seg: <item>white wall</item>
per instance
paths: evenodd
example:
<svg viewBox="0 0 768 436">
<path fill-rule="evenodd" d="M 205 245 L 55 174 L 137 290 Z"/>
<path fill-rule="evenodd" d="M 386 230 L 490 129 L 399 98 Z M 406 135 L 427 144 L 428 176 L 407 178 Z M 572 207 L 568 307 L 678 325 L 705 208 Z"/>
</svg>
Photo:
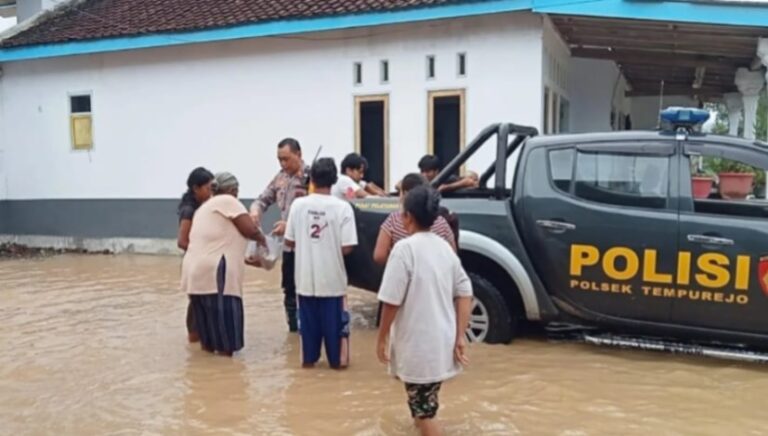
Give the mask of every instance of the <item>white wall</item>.
<svg viewBox="0 0 768 436">
<path fill-rule="evenodd" d="M 20 23 L 34 16 L 44 10 L 52 9 L 60 4 L 64 4 L 64 0 L 17 0 L 17 12 L 18 22 Z"/>
<path fill-rule="evenodd" d="M 658 96 L 650 96 L 648 97 L 633 97 L 631 100 L 631 109 L 633 129 L 652 130 L 657 128 L 660 105 L 662 109 L 672 106 L 696 107 L 697 103 L 693 98 L 685 96 L 665 96 L 662 101 Z"/>
<path fill-rule="evenodd" d="M 571 81 L 572 85 L 571 98 L 571 131 L 577 133 L 614 130 L 609 119 L 613 109 L 626 115 L 630 113 L 629 100 L 625 97 L 626 81 L 613 61 L 575 58 L 571 60 Z"/>
<path fill-rule="evenodd" d="M 570 64 L 571 58 L 569 49 L 548 17 L 543 17 L 542 46 L 542 61 L 541 59 L 543 81 L 539 99 L 542 103 L 540 112 L 541 125 L 544 126 L 544 109 L 545 87 L 549 89 L 550 131 L 541 133 L 558 133 L 562 131 L 571 130 L 569 126 L 560 126 L 559 114 L 560 100 L 564 98 L 570 101 Z"/>
<path fill-rule="evenodd" d="M 18 21 L 20 22 L 24 21 L 33 16 L 37 13 L 42 10 L 42 0 L 17 0 L 17 13 Z"/>
<path fill-rule="evenodd" d="M 16 21 L 16 17 L 10 17 L 6 18 L 0 17 L 0 34 L 5 31 L 16 25 L 17 19 Z"/>
<path fill-rule="evenodd" d="M 353 107 L 354 95 L 386 93 L 390 94 L 390 183 L 416 168 L 416 162 L 427 150 L 427 91 L 464 88 L 467 96 L 466 123 L 467 142 L 490 122 L 506 121 L 539 126 L 541 109 L 541 17 L 520 13 L 285 38 L 257 39 L 3 64 L 0 88 L 0 150 L 4 150 L 8 199 L 77 198 L 168 198 L 180 195 L 188 172 L 197 165 L 234 172 L 241 180 L 241 196 L 256 196 L 277 171 L 276 144 L 283 137 L 294 136 L 302 142 L 308 160 L 322 144 L 323 154 L 339 159 L 354 149 Z M 92 91 L 95 147 L 92 152 L 71 151 L 68 121 L 68 92 Z M 467 78 L 456 77 L 456 53 L 467 52 Z M 425 55 L 436 55 L 437 78 L 426 80 Z M 364 85 L 353 86 L 353 62 L 364 62 Z M 390 61 L 390 84 L 379 83 L 379 60 Z M 492 161 L 490 146 L 483 157 L 472 160 L 468 168 L 481 170 Z"/>
</svg>

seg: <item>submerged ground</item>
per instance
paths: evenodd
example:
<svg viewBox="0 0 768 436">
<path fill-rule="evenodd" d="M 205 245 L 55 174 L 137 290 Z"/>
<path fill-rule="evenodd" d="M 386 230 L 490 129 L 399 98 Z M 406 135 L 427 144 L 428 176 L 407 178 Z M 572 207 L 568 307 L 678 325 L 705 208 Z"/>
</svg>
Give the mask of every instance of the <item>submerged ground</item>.
<svg viewBox="0 0 768 436">
<path fill-rule="evenodd" d="M 211 356 L 186 343 L 184 319 L 187 298 L 178 291 L 180 259 L 176 257 L 67 255 L 0 260 L 0 434 L 266 434 L 335 435 L 414 434 L 401 385 L 387 376 L 374 355 L 375 300 L 370 294 L 352 290 L 349 297 L 353 314 L 352 368 L 336 373 L 323 366 L 314 370 L 299 369 L 298 338 L 285 330 L 278 271 L 249 270 L 245 286 L 246 349 L 233 359 Z M 768 367 L 709 359 L 597 348 L 586 345 L 548 342 L 541 339 L 521 339 L 508 346 L 474 345 L 471 350 L 472 367 L 444 388 L 440 416 L 448 434 L 604 435 L 678 435 L 749 435 L 768 434 L 763 400 L 768 390 Z"/>
</svg>

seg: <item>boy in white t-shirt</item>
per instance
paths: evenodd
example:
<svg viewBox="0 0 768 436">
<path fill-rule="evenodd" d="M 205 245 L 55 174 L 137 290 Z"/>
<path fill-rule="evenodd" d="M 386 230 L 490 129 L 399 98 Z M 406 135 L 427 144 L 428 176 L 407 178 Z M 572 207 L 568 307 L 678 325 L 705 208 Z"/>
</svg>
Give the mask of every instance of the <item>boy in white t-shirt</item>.
<svg viewBox="0 0 768 436">
<path fill-rule="evenodd" d="M 295 274 L 296 286 L 299 302 L 299 314 L 303 367 L 313 367 L 320 357 L 321 347 L 324 341 L 327 359 L 332 368 L 346 367 L 348 360 L 348 316 L 344 309 L 347 280 L 344 257 L 352 251 L 357 244 L 357 233 L 353 211 L 350 204 L 330 195 L 331 188 L 337 180 L 337 170 L 333 159 L 323 158 L 316 161 L 311 168 L 310 175 L 314 190 L 311 195 L 294 200 L 289 213 L 285 237 L 286 245 L 295 249 L 296 263 Z"/>
<path fill-rule="evenodd" d="M 440 433 L 435 417 L 439 407 L 438 395 L 442 382 L 459 374 L 462 364 L 467 364 L 465 334 L 469 320 L 472 296 L 471 283 L 449 243 L 429 230 L 439 214 L 439 195 L 429 187 L 421 186 L 410 191 L 404 201 L 403 223 L 411 235 L 395 244 L 387 263 L 378 297 L 383 305 L 377 348 L 378 358 L 384 363 L 389 363 L 390 372 L 404 382 L 411 414 L 422 433 L 428 435 Z"/>
<path fill-rule="evenodd" d="M 366 160 L 356 153 L 349 153 L 342 161 L 340 175 L 337 182 L 333 186 L 331 190 L 332 195 L 343 200 L 351 200 L 357 198 L 363 198 L 368 196 L 368 194 L 362 185 L 366 166 Z"/>
</svg>

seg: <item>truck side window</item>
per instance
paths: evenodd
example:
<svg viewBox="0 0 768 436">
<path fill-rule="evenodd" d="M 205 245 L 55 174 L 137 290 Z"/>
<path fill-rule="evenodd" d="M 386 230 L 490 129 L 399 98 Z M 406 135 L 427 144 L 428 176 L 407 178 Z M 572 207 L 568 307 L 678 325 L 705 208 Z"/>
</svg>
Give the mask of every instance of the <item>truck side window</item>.
<svg viewBox="0 0 768 436">
<path fill-rule="evenodd" d="M 656 156 L 587 152 L 578 151 L 574 184 L 574 194 L 578 197 L 595 202 L 616 205 L 660 209 L 665 208 L 667 204 L 669 185 L 669 157 Z"/>
<path fill-rule="evenodd" d="M 716 154 L 710 155 L 709 154 L 689 156 L 691 172 L 691 189 L 695 213 L 763 218 L 768 217 L 768 203 L 765 199 L 765 186 L 766 176 L 765 169 L 742 161 Z"/>
<path fill-rule="evenodd" d="M 549 152 L 549 161 L 550 177 L 556 188 L 567 193 L 571 191 L 571 185 L 573 169 L 573 164 L 575 149 L 573 148 L 569 148 L 567 149 L 553 150 Z"/>
</svg>

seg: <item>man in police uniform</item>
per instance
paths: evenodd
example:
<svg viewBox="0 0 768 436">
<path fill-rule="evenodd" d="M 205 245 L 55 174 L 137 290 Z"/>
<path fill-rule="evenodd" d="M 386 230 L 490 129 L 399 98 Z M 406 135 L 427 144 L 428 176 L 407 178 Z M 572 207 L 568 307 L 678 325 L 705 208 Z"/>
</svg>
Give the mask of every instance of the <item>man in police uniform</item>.
<svg viewBox="0 0 768 436">
<path fill-rule="evenodd" d="M 260 222 L 262 216 L 271 205 L 276 203 L 280 211 L 280 220 L 275 223 L 271 234 L 282 237 L 285 233 L 289 211 L 292 203 L 297 198 L 307 195 L 309 169 L 304 163 L 299 142 L 292 138 L 286 138 L 279 142 L 277 156 L 281 169 L 263 192 L 251 205 L 251 214 L 256 222 Z M 290 332 L 298 331 L 296 293 L 294 272 L 295 268 L 295 259 L 293 250 L 285 245 L 283 253 L 282 271 L 282 285 L 284 292 L 284 305 Z"/>
</svg>

